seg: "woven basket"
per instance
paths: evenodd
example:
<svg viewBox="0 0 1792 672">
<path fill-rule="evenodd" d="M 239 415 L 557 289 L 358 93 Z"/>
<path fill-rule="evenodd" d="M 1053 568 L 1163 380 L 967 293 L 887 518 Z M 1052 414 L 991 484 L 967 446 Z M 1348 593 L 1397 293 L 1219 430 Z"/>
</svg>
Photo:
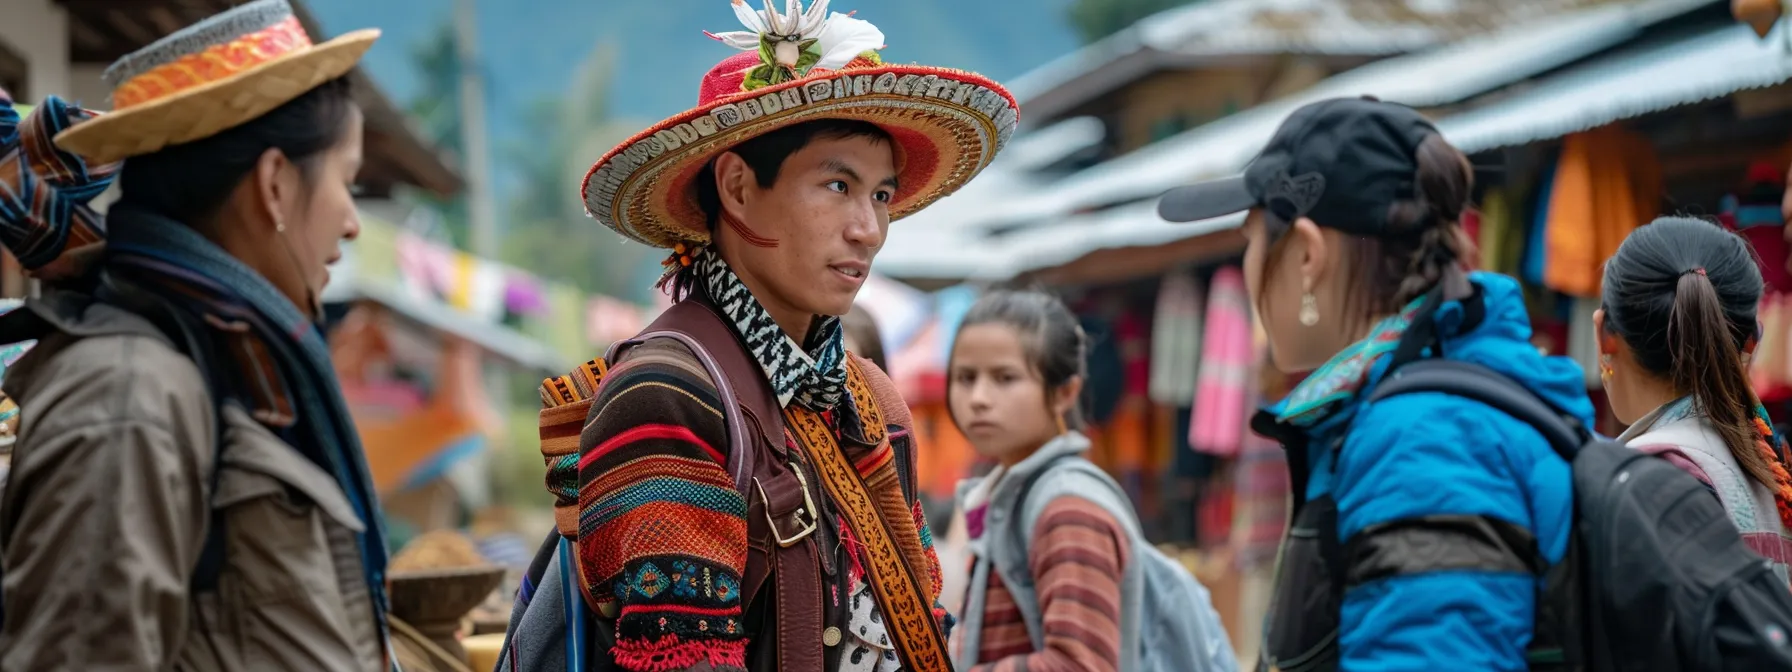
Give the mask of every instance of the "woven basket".
<svg viewBox="0 0 1792 672">
<path fill-rule="evenodd" d="M 348 73 L 381 33 L 376 28 L 347 33 L 337 38 L 227 77 L 92 119 L 62 131 L 54 138 L 57 145 L 94 163 L 110 163 L 211 136 L 260 117 L 324 83 Z"/>
<path fill-rule="evenodd" d="M 391 573 L 391 614 L 420 627 L 456 623 L 487 598 L 500 584 L 506 570 L 501 567 L 488 566 L 482 567 L 404 571 Z"/>
</svg>

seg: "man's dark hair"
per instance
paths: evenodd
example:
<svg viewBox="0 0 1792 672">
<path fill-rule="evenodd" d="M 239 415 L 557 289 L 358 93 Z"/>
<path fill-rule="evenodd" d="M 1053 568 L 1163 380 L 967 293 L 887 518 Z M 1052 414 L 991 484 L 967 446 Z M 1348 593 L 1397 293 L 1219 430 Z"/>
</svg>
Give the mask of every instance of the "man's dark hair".
<svg viewBox="0 0 1792 672">
<path fill-rule="evenodd" d="M 278 149 L 301 170 L 301 176 L 309 181 L 322 154 L 344 139 L 347 120 L 354 106 L 348 78 L 342 77 L 325 83 L 255 119 L 200 140 L 168 147 L 127 160 L 120 175 L 120 204 L 139 207 L 197 228 L 208 226 L 240 182 L 250 175 L 262 154 L 270 148 Z"/>
<path fill-rule="evenodd" d="M 760 188 L 770 188 L 775 184 L 785 160 L 817 139 L 869 138 L 886 144 L 894 142 L 892 138 L 883 128 L 869 122 L 843 119 L 822 119 L 788 126 L 748 140 L 728 151 L 741 157 L 754 174 Z M 710 232 L 714 233 L 721 214 L 720 195 L 716 185 L 715 164 L 713 159 L 702 168 L 696 178 L 697 198 Z"/>
</svg>

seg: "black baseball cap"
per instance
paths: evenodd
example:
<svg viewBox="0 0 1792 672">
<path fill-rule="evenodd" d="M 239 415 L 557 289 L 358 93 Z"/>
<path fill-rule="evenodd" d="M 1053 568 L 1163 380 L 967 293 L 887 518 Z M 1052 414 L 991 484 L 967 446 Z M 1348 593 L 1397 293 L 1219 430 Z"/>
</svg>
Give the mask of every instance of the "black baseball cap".
<svg viewBox="0 0 1792 672">
<path fill-rule="evenodd" d="M 1283 223 L 1305 216 L 1324 226 L 1357 235 L 1378 236 L 1387 234 L 1387 217 L 1392 202 L 1413 197 L 1417 147 L 1437 129 L 1411 107 L 1365 97 L 1328 99 L 1306 105 L 1293 111 L 1242 175 L 1173 189 L 1158 204 L 1159 215 L 1170 222 L 1189 222 L 1232 214 L 1260 206 Z"/>
</svg>

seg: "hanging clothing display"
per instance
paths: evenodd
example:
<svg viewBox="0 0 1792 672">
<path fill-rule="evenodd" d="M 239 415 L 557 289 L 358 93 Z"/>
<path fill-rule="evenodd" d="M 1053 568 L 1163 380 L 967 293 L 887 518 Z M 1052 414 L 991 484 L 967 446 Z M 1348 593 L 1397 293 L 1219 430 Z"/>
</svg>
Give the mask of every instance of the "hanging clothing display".
<svg viewBox="0 0 1792 672">
<path fill-rule="evenodd" d="M 1758 318 L 1762 327 L 1762 336 L 1751 359 L 1751 383 L 1757 394 L 1766 403 L 1776 403 L 1792 397 L 1792 294 L 1772 294 L 1764 297 L 1758 310 Z"/>
<path fill-rule="evenodd" d="M 1110 321 L 1084 314 L 1079 320 L 1088 338 L 1087 371 L 1081 406 L 1087 413 L 1086 421 L 1097 426 L 1104 426 L 1113 415 L 1124 392 L 1124 361 Z"/>
<path fill-rule="evenodd" d="M 1583 297 L 1598 297 L 1604 262 L 1616 253 L 1618 247 L 1631 231 L 1656 216 L 1662 191 L 1661 167 L 1649 139 L 1614 124 L 1566 136 L 1554 175 L 1545 232 L 1548 260 L 1543 273 L 1545 286 L 1571 295 Z"/>
<path fill-rule="evenodd" d="M 1237 267 L 1227 266 L 1216 271 L 1211 280 L 1204 324 L 1203 348 L 1189 442 L 1194 449 L 1229 457 L 1238 454 L 1247 419 L 1248 376 L 1252 362 L 1252 321 L 1247 290 L 1242 272 Z"/>
<path fill-rule="evenodd" d="M 1480 251 L 1481 267 L 1492 272 L 1515 276 L 1519 274 L 1524 242 L 1523 237 L 1525 227 L 1519 217 L 1514 201 L 1504 189 L 1494 188 L 1488 190 L 1481 202 L 1479 235 L 1475 238 Z"/>
<path fill-rule="evenodd" d="M 1738 193 L 1724 196 L 1719 219 L 1727 226 L 1749 241 L 1754 250 L 1768 294 L 1792 292 L 1792 274 L 1787 267 L 1789 246 L 1786 240 L 1781 206 L 1784 193 L 1784 163 L 1757 162 L 1749 168 L 1745 185 Z"/>
<path fill-rule="evenodd" d="M 1158 293 L 1151 338 L 1150 377 L 1150 398 L 1157 403 L 1167 405 L 1186 405 L 1194 396 L 1201 350 L 1204 300 L 1202 284 L 1192 271 L 1180 271 L 1165 275 Z"/>
<path fill-rule="evenodd" d="M 1553 194 L 1553 185 L 1557 171 L 1557 162 L 1551 159 L 1540 178 L 1537 189 L 1527 211 L 1528 216 L 1522 238 L 1524 242 L 1522 251 L 1521 278 L 1525 283 L 1534 286 L 1542 286 L 1548 254 L 1546 236 L 1549 209 Z"/>
</svg>

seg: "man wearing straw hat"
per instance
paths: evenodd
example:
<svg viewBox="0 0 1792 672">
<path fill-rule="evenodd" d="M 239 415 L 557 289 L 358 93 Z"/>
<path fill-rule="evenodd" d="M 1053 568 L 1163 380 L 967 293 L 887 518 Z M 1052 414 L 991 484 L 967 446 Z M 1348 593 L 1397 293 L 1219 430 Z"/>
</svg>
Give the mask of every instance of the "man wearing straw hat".
<svg viewBox="0 0 1792 672">
<path fill-rule="evenodd" d="M 771 0 L 763 12 L 737 0 L 732 7 L 747 30 L 710 36 L 744 52 L 724 60 L 701 78 L 699 104 L 618 145 L 591 168 L 581 186 L 588 212 L 624 237 L 672 251 L 664 281 L 678 302 L 606 369 L 595 363 L 544 386 L 543 445 L 562 534 L 570 544 L 578 593 L 613 639 L 591 636 L 589 649 L 626 670 L 948 670 L 945 612 L 936 605 L 941 572 L 916 498 L 908 409 L 881 370 L 844 350 L 839 316 L 849 311 L 891 223 L 956 190 L 986 166 L 1010 136 L 1018 117 L 1014 99 L 993 81 L 962 71 L 880 62 L 883 34 L 869 23 L 828 10 L 828 1 Z"/>
<path fill-rule="evenodd" d="M 375 494 L 319 328 L 321 291 L 341 242 L 360 228 L 349 188 L 361 164 L 361 118 L 344 77 L 378 35 L 364 30 L 314 45 L 284 0 L 260 0 L 215 16 L 126 56 L 106 71 L 115 111 L 101 116 L 56 114 L 21 133 L 24 171 L 1 171 L 0 212 L 9 222 L 4 240 L 27 267 L 63 278 L 57 287 L 0 318 L 0 343 L 39 339 L 35 348 L 9 371 L 3 389 L 23 410 L 9 482 L 0 496 L 0 549 L 4 554 L 0 670 L 390 670 L 386 639 L 385 548 Z M 68 217 L 71 206 L 91 197 L 93 168 L 121 160 L 121 191 L 101 228 L 95 216 Z"/>
</svg>

